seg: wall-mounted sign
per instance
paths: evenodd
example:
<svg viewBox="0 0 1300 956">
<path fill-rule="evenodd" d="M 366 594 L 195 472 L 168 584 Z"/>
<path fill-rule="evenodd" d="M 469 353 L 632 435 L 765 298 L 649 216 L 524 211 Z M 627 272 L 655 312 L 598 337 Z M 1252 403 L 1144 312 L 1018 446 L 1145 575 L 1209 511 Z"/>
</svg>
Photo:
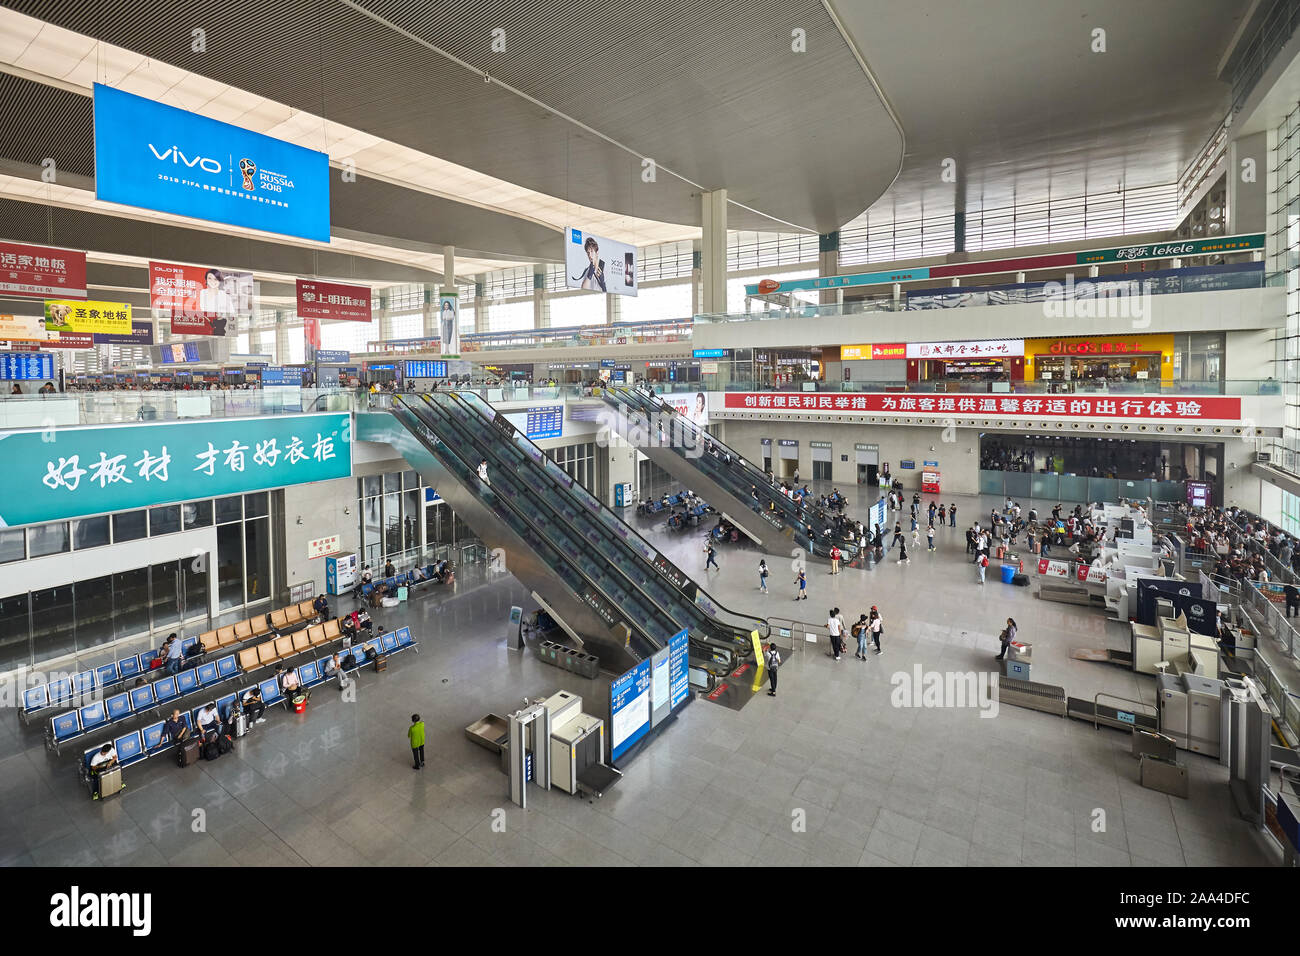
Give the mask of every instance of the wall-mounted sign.
<svg viewBox="0 0 1300 956">
<path fill-rule="evenodd" d="M 47 331 L 62 332 L 131 334 L 131 305 L 124 303 L 81 300 L 46 300 L 44 310 L 45 324 Z"/>
<path fill-rule="evenodd" d="M 628 244 L 586 233 L 582 230 L 570 227 L 565 231 L 569 241 L 565 242 L 566 287 L 633 296 L 637 295 L 637 271 L 636 248 Z"/>
<path fill-rule="evenodd" d="M 900 469 L 907 470 L 915 470 L 915 465 L 914 460 L 902 459 L 899 462 Z"/>
<path fill-rule="evenodd" d="M 938 468 L 938 462 L 931 460 L 923 460 L 923 466 L 929 468 Z"/>
<path fill-rule="evenodd" d="M 561 437 L 564 405 L 529 408 L 527 412 L 525 435 L 531 440 Z"/>
<path fill-rule="evenodd" d="M 329 155 L 95 83 L 93 90 L 96 199 L 329 243 Z"/>
<path fill-rule="evenodd" d="M 778 441 L 779 447 L 793 447 L 797 448 L 799 444 L 799 440 L 791 440 L 783 439 Z"/>
<path fill-rule="evenodd" d="M 992 415 L 1042 417 L 1139 418 L 1207 420 L 1235 422 L 1241 420 L 1241 397 L 1199 396 L 1192 398 L 1152 396 L 1073 396 L 1051 397 L 904 394 L 896 393 L 849 394 L 751 393 L 726 392 L 724 399 L 725 409 L 752 410 L 878 413 L 902 413 L 913 417 L 957 415 Z"/>
<path fill-rule="evenodd" d="M 23 243 L 0 242 L 0 295 L 35 298 L 86 298 L 86 254 L 83 252 Z"/>
<path fill-rule="evenodd" d="M 336 534 L 326 537 L 312 540 L 307 543 L 307 556 L 308 560 L 337 554 L 341 549 L 341 535 Z"/>
<path fill-rule="evenodd" d="M 351 472 L 351 431 L 348 414 L 333 413 L 150 424 L 121 423 L 106 427 L 60 429 L 51 437 L 37 430 L 0 432 L 0 453 L 9 464 L 0 473 L 0 525 L 15 526 L 145 507 L 171 502 L 229 495 L 349 476 Z"/>
<path fill-rule="evenodd" d="M 328 364 L 344 364 L 350 361 L 350 352 L 346 350 L 329 350 L 317 349 L 316 354 L 317 363 Z"/>
<path fill-rule="evenodd" d="M 712 348 L 708 349 L 694 349 L 692 353 L 693 358 L 706 358 L 713 359 L 726 357 L 729 353 L 729 349 L 719 348 Z"/>
<path fill-rule="evenodd" d="M 810 441 L 809 444 L 811 448 L 828 449 L 832 447 L 832 442 Z"/>
<path fill-rule="evenodd" d="M 906 358 L 911 359 L 993 358 L 1004 357 L 1024 357 L 1024 341 L 1003 339 L 959 342 L 911 343 L 906 344 Z"/>
<path fill-rule="evenodd" d="M 296 279 L 296 287 L 298 315 L 302 318 L 371 322 L 373 317 L 371 291 L 369 287 L 300 279 Z"/>
<path fill-rule="evenodd" d="M 906 343 L 890 343 L 888 344 L 866 344 L 844 345 L 840 346 L 840 357 L 842 361 L 865 360 L 901 359 L 906 357 Z"/>
</svg>

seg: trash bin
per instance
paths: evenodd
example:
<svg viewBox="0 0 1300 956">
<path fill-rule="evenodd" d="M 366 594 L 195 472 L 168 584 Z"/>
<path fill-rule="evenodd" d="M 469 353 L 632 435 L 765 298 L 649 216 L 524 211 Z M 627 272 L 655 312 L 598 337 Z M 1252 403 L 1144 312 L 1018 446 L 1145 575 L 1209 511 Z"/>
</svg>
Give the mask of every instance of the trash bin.
<svg viewBox="0 0 1300 956">
<path fill-rule="evenodd" d="M 1017 571 L 1016 566 L 1012 564 L 1003 564 L 1001 567 L 1001 573 L 1002 583 L 1011 584 Z"/>
</svg>

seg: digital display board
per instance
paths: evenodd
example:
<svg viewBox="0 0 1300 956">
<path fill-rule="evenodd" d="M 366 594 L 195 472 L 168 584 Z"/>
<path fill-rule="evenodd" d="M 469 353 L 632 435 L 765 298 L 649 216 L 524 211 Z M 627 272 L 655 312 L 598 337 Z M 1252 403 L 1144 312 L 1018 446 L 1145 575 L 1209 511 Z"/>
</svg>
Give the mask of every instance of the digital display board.
<svg viewBox="0 0 1300 956">
<path fill-rule="evenodd" d="M 163 364 L 170 364 L 199 361 L 199 352 L 197 343 L 188 342 L 167 344 L 160 346 L 160 359 Z"/>
<path fill-rule="evenodd" d="M 611 761 L 616 760 L 645 735 L 649 728 L 650 722 L 651 661 L 646 658 L 611 683 Z"/>
<path fill-rule="evenodd" d="M 670 709 L 676 709 L 689 695 L 689 644 L 688 629 L 683 629 L 670 639 L 669 679 Z"/>
<path fill-rule="evenodd" d="M 404 378 L 447 378 L 447 362 L 436 360 L 409 360 L 404 362 Z"/>
<path fill-rule="evenodd" d="M 0 355 L 0 380 L 52 380 L 54 376 L 54 356 L 48 353 L 34 352 L 7 352 Z"/>
<path fill-rule="evenodd" d="M 530 440 L 560 437 L 562 433 L 564 405 L 529 408 L 527 412 L 525 434 Z"/>
<path fill-rule="evenodd" d="M 96 199 L 329 243 L 329 157 L 325 154 L 97 83 L 93 87 Z"/>
</svg>

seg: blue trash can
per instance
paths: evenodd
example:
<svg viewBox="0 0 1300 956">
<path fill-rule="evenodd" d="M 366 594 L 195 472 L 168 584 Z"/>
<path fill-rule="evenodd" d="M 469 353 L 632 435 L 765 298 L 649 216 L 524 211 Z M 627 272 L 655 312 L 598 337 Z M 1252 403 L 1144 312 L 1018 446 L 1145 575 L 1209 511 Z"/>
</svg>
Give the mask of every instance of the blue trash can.
<svg viewBox="0 0 1300 956">
<path fill-rule="evenodd" d="M 1002 583 L 1011 584 L 1016 573 L 1016 566 L 1004 564 L 1001 567 L 1001 571 Z"/>
</svg>

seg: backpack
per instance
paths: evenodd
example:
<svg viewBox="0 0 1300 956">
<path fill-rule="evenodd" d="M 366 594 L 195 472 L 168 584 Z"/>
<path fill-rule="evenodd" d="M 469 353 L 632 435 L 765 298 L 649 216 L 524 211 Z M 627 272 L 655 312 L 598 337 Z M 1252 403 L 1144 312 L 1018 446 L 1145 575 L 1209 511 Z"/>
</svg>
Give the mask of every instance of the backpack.
<svg viewBox="0 0 1300 956">
<path fill-rule="evenodd" d="M 989 566 L 989 560 L 987 555 L 981 556 L 981 567 L 986 568 Z"/>
<path fill-rule="evenodd" d="M 767 664 L 769 669 L 774 671 L 779 669 L 782 663 L 782 660 L 778 651 L 772 646 L 767 655 Z"/>
<path fill-rule="evenodd" d="M 223 755 L 229 753 L 233 750 L 233 743 L 230 737 L 224 734 L 220 734 L 216 742 L 219 754 Z"/>
<path fill-rule="evenodd" d="M 215 740 L 205 743 L 202 747 L 202 755 L 205 760 L 212 761 L 218 759 L 221 755 L 221 751 L 218 742 Z"/>
</svg>

